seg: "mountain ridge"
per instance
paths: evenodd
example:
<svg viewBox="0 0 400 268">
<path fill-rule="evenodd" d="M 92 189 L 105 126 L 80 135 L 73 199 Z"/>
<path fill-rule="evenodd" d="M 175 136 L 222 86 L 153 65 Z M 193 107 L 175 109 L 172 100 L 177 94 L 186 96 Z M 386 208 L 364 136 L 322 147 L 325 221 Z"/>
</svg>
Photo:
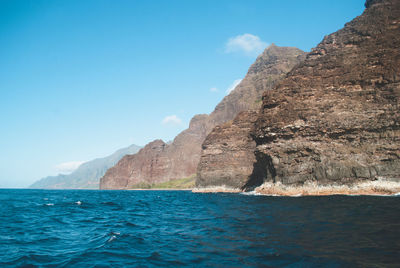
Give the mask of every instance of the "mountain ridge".
<svg viewBox="0 0 400 268">
<path fill-rule="evenodd" d="M 99 185 L 99 180 L 104 174 L 108 168 L 116 163 L 124 156 L 128 154 L 133 154 L 137 152 L 141 147 L 133 144 L 127 147 L 123 148 L 116 151 L 112 154 L 108 156 L 94 159 L 83 163 L 75 170 L 69 174 L 61 174 L 54 176 L 49 176 L 41 179 L 29 186 L 29 188 L 42 189 L 98 189 Z"/>
</svg>

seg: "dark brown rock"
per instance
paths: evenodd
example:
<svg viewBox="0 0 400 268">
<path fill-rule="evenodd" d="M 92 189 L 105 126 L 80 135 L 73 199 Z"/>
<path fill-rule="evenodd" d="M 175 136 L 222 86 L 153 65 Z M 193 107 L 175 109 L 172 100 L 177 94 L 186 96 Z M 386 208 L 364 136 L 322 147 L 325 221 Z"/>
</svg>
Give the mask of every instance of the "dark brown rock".
<svg viewBox="0 0 400 268">
<path fill-rule="evenodd" d="M 262 163 L 264 157 L 271 158 L 271 163 L 262 165 L 265 169 L 272 169 L 276 173 L 271 176 L 258 176 L 260 181 L 279 181 L 287 184 L 302 183 L 308 180 L 314 180 L 322 182 L 343 181 L 349 182 L 362 179 L 374 179 L 379 176 L 388 177 L 399 177 L 400 138 L 399 111 L 400 81 L 400 1 L 383 0 L 367 3 L 368 7 L 361 16 L 346 24 L 344 28 L 328 36 L 309 54 L 304 61 L 290 72 L 287 78 L 282 81 L 275 90 L 266 92 L 263 97 L 263 106 L 256 124 L 254 134 L 257 145 L 258 164 Z"/>
<path fill-rule="evenodd" d="M 384 2 L 383 0 L 366 0 L 365 7 L 368 8 L 373 5 L 376 4 L 378 4 Z"/>
<path fill-rule="evenodd" d="M 216 167 L 206 167 L 205 162 L 200 164 L 198 178 L 207 177 L 207 183 L 198 181 L 199 186 L 229 185 L 240 187 L 246 182 L 244 178 L 247 174 L 248 186 L 259 185 L 266 182 L 296 185 L 309 181 L 316 181 L 320 183 L 332 183 L 347 184 L 365 180 L 373 180 L 380 177 L 400 178 L 400 118 L 399 107 L 400 85 L 400 0 L 376 0 L 366 2 L 367 8 L 361 16 L 346 24 L 344 28 L 324 38 L 322 42 L 306 56 L 305 60 L 298 65 L 272 90 L 266 91 L 263 96 L 263 104 L 253 129 L 250 133 L 257 145 L 254 154 L 256 161 L 250 160 L 247 166 L 241 166 L 244 171 L 225 176 L 226 169 L 236 170 L 237 161 L 224 161 L 221 170 Z M 212 164 L 218 159 L 230 158 L 229 153 L 241 149 L 240 137 L 231 138 L 222 136 L 226 133 L 230 133 L 239 126 L 232 124 L 233 129 L 225 128 L 215 129 L 205 142 L 206 146 L 202 157 Z M 207 154 L 207 148 L 218 148 L 227 140 L 233 141 L 229 149 L 220 154 Z M 246 125 L 238 134 L 243 134 L 242 139 L 248 139 L 250 127 Z M 248 155 L 251 146 L 247 146 L 242 154 Z M 237 176 L 241 176 L 240 184 L 237 183 Z M 252 173 L 248 175 L 251 167 Z"/>
<path fill-rule="evenodd" d="M 200 158 L 201 150 L 201 145 L 207 135 L 215 126 L 226 122 L 233 119 L 240 111 L 260 108 L 262 92 L 271 88 L 275 85 L 276 81 L 281 80 L 294 66 L 300 62 L 305 53 L 296 48 L 284 47 L 279 47 L 272 45 L 257 58 L 255 63 L 251 66 L 247 75 L 235 89 L 219 103 L 213 112 L 209 115 L 196 115 L 191 121 L 189 128 L 179 134 L 170 145 L 165 144 L 161 141 L 156 141 L 149 144 L 134 156 L 127 156 L 120 160 L 118 164 L 108 170 L 100 182 L 100 189 L 124 189 L 138 187 L 144 184 L 149 184 L 167 181 L 191 176 L 196 173 L 196 169 Z M 151 146 L 156 143 L 159 146 Z"/>
</svg>

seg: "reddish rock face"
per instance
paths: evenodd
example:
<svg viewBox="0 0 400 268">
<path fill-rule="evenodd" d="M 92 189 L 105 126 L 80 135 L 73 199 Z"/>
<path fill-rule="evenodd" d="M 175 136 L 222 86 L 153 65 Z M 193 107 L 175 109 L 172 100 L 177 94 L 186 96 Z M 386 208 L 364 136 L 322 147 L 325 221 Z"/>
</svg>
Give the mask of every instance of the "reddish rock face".
<svg viewBox="0 0 400 268">
<path fill-rule="evenodd" d="M 232 128 L 239 128 L 243 139 L 248 139 L 249 135 L 253 137 L 257 147 L 253 152 L 257 160 L 247 166 L 242 164 L 244 171 L 225 177 L 227 161 L 223 165 L 224 170 L 213 169 L 214 182 L 220 184 L 242 186 L 246 181 L 243 177 L 240 184 L 236 184 L 236 175 L 247 175 L 247 181 L 254 186 L 267 181 L 288 184 L 301 184 L 307 181 L 330 182 L 352 182 L 381 177 L 400 178 L 400 114 L 399 107 L 400 85 L 400 0 L 368 0 L 363 14 L 346 24 L 344 28 L 324 38 L 322 42 L 272 90 L 266 91 L 263 96 L 263 103 L 252 131 L 247 124 L 232 124 Z M 229 149 L 221 152 L 207 153 L 207 148 L 221 148 L 221 142 L 226 142 L 227 138 L 219 138 L 226 133 L 231 133 L 232 129 L 221 128 L 215 129 L 205 142 L 206 147 L 201 158 L 212 164 L 215 159 L 228 159 L 232 151 L 236 153 L 242 146 L 240 137 L 236 137 Z M 202 178 L 211 174 L 204 166 L 205 162 L 201 162 L 197 178 Z M 246 146 L 247 151 L 240 153 L 248 155 L 253 146 Z M 237 163 L 232 161 L 233 170 L 237 169 Z M 205 185 L 198 179 L 198 184 Z M 253 169 L 249 176 L 249 168 Z"/>
<path fill-rule="evenodd" d="M 201 151 L 201 145 L 209 132 L 217 125 L 233 119 L 240 111 L 260 108 L 262 92 L 271 88 L 280 80 L 297 64 L 301 61 L 305 53 L 296 48 L 271 46 L 262 53 L 250 68 L 246 76 L 233 92 L 224 98 L 210 115 L 197 115 L 192 118 L 189 128 L 179 134 L 171 144 L 166 144 L 160 140 L 155 141 L 147 145 L 135 155 L 126 156 L 113 167 L 108 170 L 100 182 L 100 189 L 126 189 L 138 187 L 144 184 L 157 183 L 190 176 L 196 173 L 197 166 L 199 162 Z"/>
</svg>

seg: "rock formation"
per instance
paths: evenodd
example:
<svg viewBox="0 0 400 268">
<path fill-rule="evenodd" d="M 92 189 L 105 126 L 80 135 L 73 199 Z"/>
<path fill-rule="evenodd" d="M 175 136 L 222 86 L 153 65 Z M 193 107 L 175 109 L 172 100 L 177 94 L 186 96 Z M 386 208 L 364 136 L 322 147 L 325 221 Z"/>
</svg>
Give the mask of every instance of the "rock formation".
<svg viewBox="0 0 400 268">
<path fill-rule="evenodd" d="M 307 55 L 305 60 L 298 65 L 272 90 L 266 91 L 263 96 L 263 103 L 253 128 L 249 128 L 248 121 L 253 121 L 253 114 L 235 119 L 232 124 L 233 130 L 222 127 L 214 130 L 205 141 L 198 172 L 197 186 L 210 186 L 223 185 L 246 188 L 267 183 L 297 186 L 312 183 L 323 185 L 334 183 L 341 185 L 373 180 L 384 177 L 395 180 L 400 178 L 400 114 L 399 107 L 400 85 L 400 0 L 367 0 L 363 14 L 346 24 L 344 28 L 324 38 L 322 42 Z M 232 153 L 238 155 L 250 155 L 253 149 L 253 158 L 245 163 L 231 162 L 233 175 L 226 177 L 228 164 L 225 160 L 223 169 L 213 168 L 207 164 L 219 159 L 233 158 Z M 228 143 L 233 137 L 220 137 L 233 131 L 244 135 L 240 138 L 235 136 L 234 142 L 224 149 L 212 151 L 208 148 L 224 148 L 220 143 Z M 259 191 L 266 193 L 272 193 L 267 186 Z M 242 146 L 245 139 L 249 146 Z M 246 152 L 240 152 L 240 148 L 245 148 Z M 255 145 L 247 138 L 252 137 Z M 238 184 L 237 176 L 242 176 Z M 244 170 L 236 174 L 237 169 Z M 209 183 L 204 183 L 204 176 Z"/>
<path fill-rule="evenodd" d="M 233 189 L 241 189 L 245 187 L 249 177 L 252 173 L 254 164 L 256 160 L 254 153 L 256 147 L 256 143 L 250 135 L 250 132 L 257 118 L 257 113 L 254 111 L 242 111 L 237 115 L 235 119 L 219 126 L 216 126 L 207 137 L 202 146 L 201 160 L 199 161 L 196 183 L 197 187 L 223 186 Z"/>
<path fill-rule="evenodd" d="M 160 140 L 151 142 L 135 155 L 127 156 L 122 159 L 113 167 L 109 169 L 101 180 L 100 189 L 121 189 L 140 188 L 144 186 L 180 178 L 188 177 L 196 173 L 196 169 L 200 158 L 201 146 L 206 136 L 215 126 L 231 120 L 241 111 L 246 110 L 259 109 L 261 105 L 261 96 L 264 91 L 272 88 L 278 80 L 282 79 L 291 69 L 303 59 L 305 53 L 296 48 L 282 47 L 271 45 L 261 54 L 250 68 L 246 76 L 236 88 L 218 104 L 213 112 L 209 115 L 204 114 L 194 116 L 190 123 L 189 128 L 179 134 L 170 145 Z"/>
</svg>

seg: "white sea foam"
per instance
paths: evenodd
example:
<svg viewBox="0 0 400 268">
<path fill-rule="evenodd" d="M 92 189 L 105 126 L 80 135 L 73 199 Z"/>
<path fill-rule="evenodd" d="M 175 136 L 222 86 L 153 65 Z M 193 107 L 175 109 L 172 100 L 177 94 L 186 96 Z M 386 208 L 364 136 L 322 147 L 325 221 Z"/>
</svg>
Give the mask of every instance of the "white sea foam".
<svg viewBox="0 0 400 268">
<path fill-rule="evenodd" d="M 111 232 L 109 233 L 110 237 L 107 241 L 108 242 L 110 242 L 116 239 L 119 234 L 120 236 L 120 232 Z"/>
<path fill-rule="evenodd" d="M 44 204 L 47 206 L 54 206 L 54 203 L 46 203 L 48 204 Z"/>
<path fill-rule="evenodd" d="M 106 241 L 109 242 L 110 242 L 116 239 L 116 237 L 117 236 L 113 235 Z"/>
<path fill-rule="evenodd" d="M 399 194 L 400 188 L 400 182 L 382 179 L 379 179 L 374 181 L 366 181 L 349 184 L 323 184 L 313 181 L 308 181 L 301 185 L 286 185 L 279 182 L 273 183 L 268 181 L 254 190 L 257 192 L 264 195 L 273 195 L 290 196 L 294 197 L 298 196 L 319 195 L 349 195 L 353 196 L 362 195 L 367 195 L 386 196 Z"/>
<path fill-rule="evenodd" d="M 257 192 L 254 190 L 253 191 L 243 192 L 239 194 L 248 195 L 257 195 L 255 196 L 260 195 L 261 195 L 261 194 Z"/>
<path fill-rule="evenodd" d="M 329 184 L 324 184 L 314 181 L 307 181 L 301 185 L 287 185 L 280 182 L 272 183 L 274 182 L 266 182 L 252 191 L 248 192 L 244 192 L 240 189 L 230 187 L 225 185 L 219 186 L 212 186 L 201 188 L 194 188 L 191 192 L 200 193 L 240 193 L 246 195 L 284 196 L 297 197 L 313 195 L 348 195 L 353 196 L 364 195 L 387 196 L 400 196 L 400 182 L 383 178 L 378 178 L 377 180 L 371 181 L 362 181 L 350 184 L 341 184 L 337 183 Z"/>
<path fill-rule="evenodd" d="M 191 191 L 197 193 L 222 193 L 220 192 L 227 193 L 237 193 L 242 192 L 242 190 L 238 188 L 235 188 L 224 185 L 220 186 L 212 186 L 201 188 L 195 188 Z"/>
<path fill-rule="evenodd" d="M 83 203 L 80 201 L 74 202 L 78 205 L 81 205 Z"/>
</svg>

